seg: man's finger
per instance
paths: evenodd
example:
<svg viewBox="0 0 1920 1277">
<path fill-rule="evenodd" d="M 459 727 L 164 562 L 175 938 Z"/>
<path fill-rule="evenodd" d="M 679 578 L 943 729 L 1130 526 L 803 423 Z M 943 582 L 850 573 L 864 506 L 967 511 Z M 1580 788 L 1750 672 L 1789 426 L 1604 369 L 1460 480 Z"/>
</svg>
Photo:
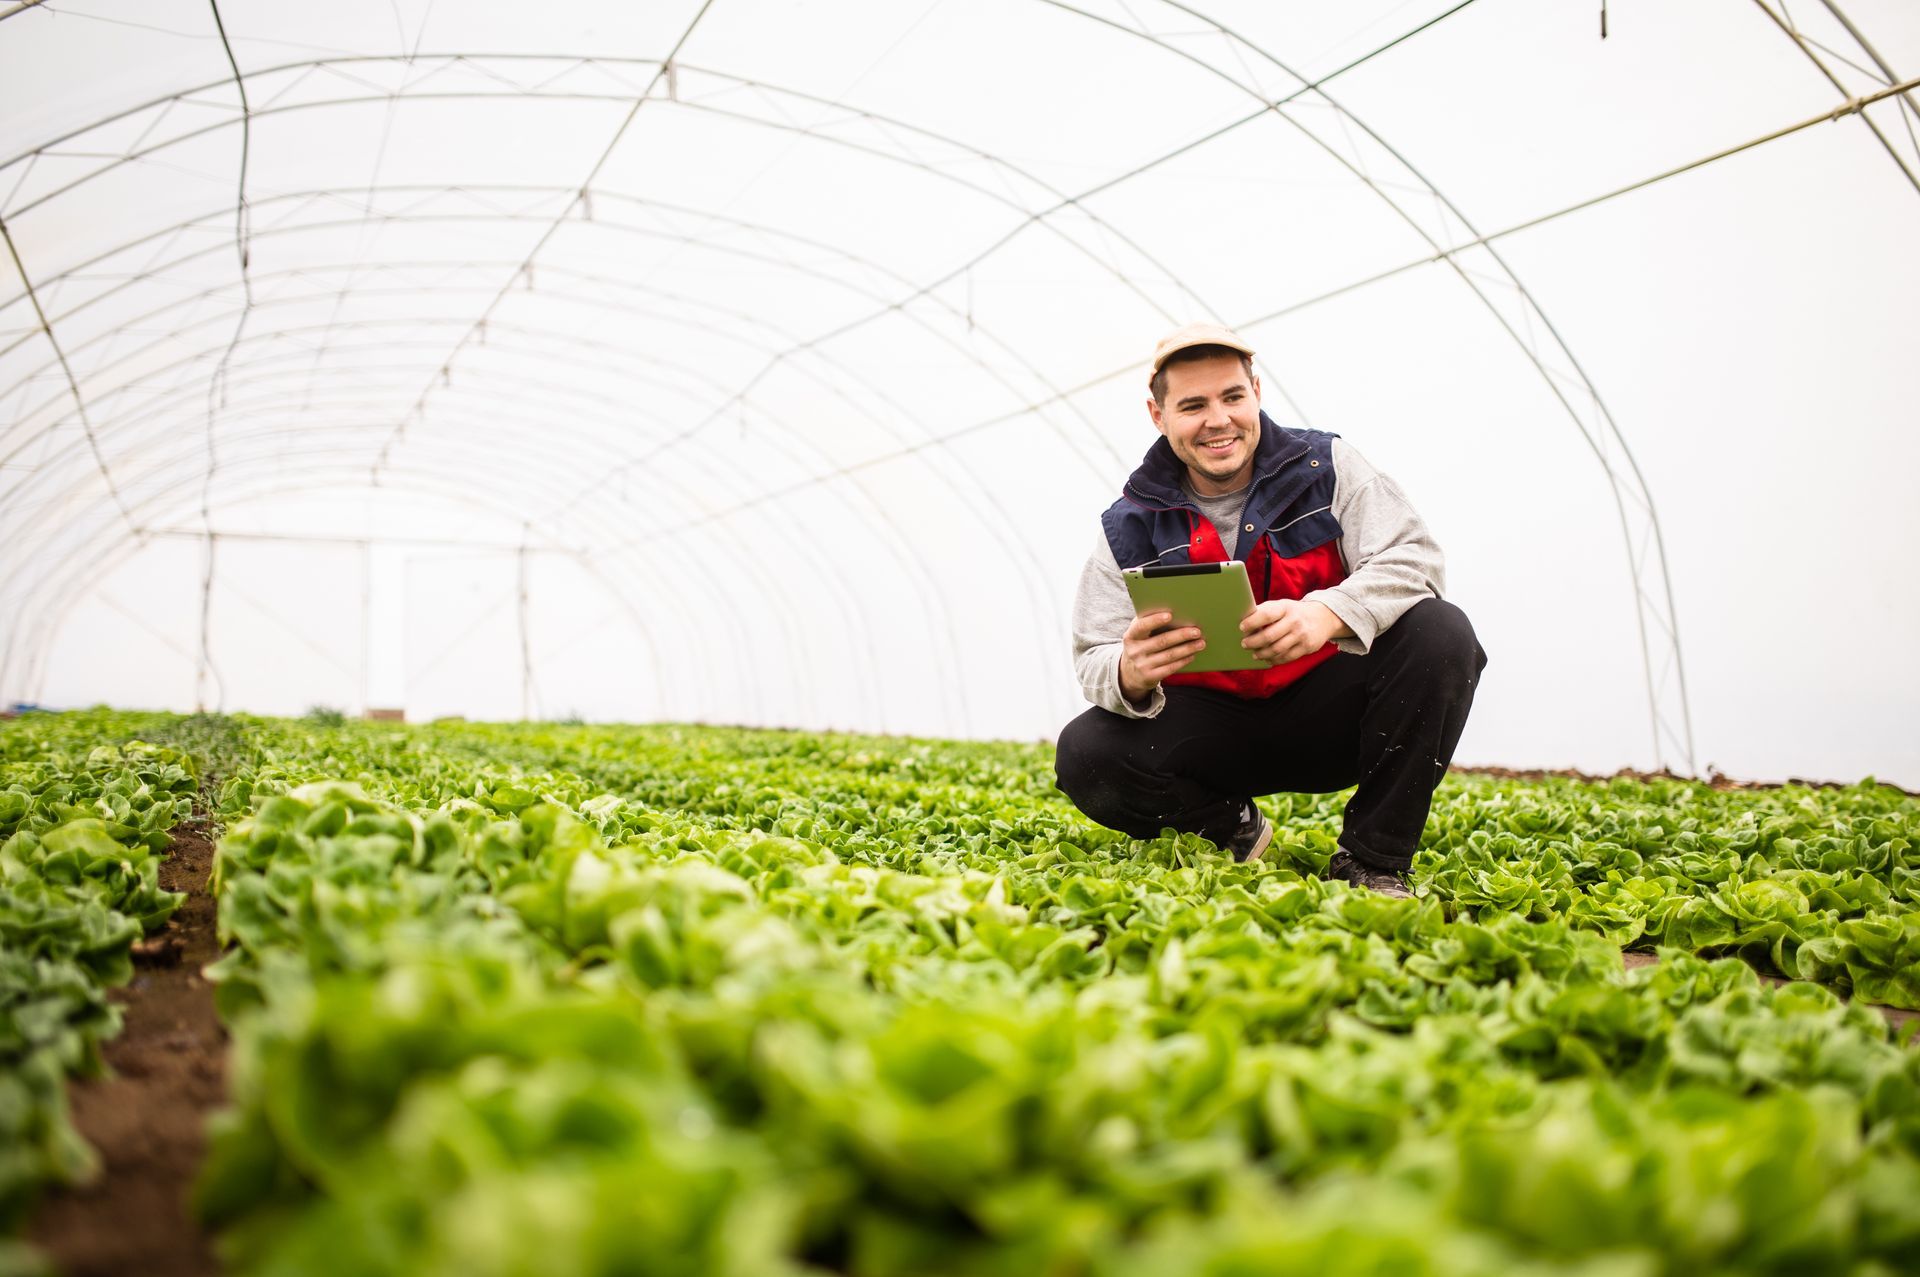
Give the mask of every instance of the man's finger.
<svg viewBox="0 0 1920 1277">
<path fill-rule="evenodd" d="M 1125 648 L 1126 653 L 1138 663 L 1156 656 L 1182 644 L 1192 642 L 1199 637 L 1199 631 L 1190 627 L 1154 635 L 1131 641 Z"/>
<path fill-rule="evenodd" d="M 1126 634 L 1130 637 L 1144 638 L 1171 621 L 1172 615 L 1168 609 L 1139 614 L 1129 626 Z"/>
<path fill-rule="evenodd" d="M 1156 650 L 1148 659 L 1155 665 L 1164 665 L 1170 662 L 1184 662 L 1204 648 L 1204 640 L 1195 639 Z"/>
<path fill-rule="evenodd" d="M 1247 641 L 1243 644 L 1251 653 L 1264 659 L 1277 661 L 1287 658 L 1296 644 L 1291 635 L 1263 633 Z"/>
<path fill-rule="evenodd" d="M 1183 665 L 1205 647 L 1204 639 L 1192 639 L 1154 651 L 1144 659 L 1134 662 L 1145 671 L 1159 671 L 1171 666 Z"/>
<path fill-rule="evenodd" d="M 1163 634 L 1155 636 L 1150 640 L 1158 650 L 1167 650 L 1177 645 L 1194 642 L 1203 638 L 1202 631 L 1195 627 L 1184 627 L 1177 630 L 1171 630 Z"/>
<path fill-rule="evenodd" d="M 1243 633 L 1283 623 L 1291 617 L 1290 609 L 1275 609 L 1262 605 L 1246 615 L 1240 622 L 1240 627 Z"/>
<path fill-rule="evenodd" d="M 1253 649 L 1259 646 L 1273 646 L 1287 641 L 1291 636 L 1290 626 L 1277 622 L 1265 629 L 1251 633 L 1243 642 L 1243 646 Z"/>
</svg>

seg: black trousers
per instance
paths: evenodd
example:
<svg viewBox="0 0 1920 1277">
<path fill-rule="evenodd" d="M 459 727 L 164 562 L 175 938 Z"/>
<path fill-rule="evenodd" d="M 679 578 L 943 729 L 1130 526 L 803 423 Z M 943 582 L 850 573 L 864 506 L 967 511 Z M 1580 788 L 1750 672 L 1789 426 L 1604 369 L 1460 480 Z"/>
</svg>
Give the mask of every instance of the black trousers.
<svg viewBox="0 0 1920 1277">
<path fill-rule="evenodd" d="M 1069 723 L 1059 738 L 1056 760 L 1057 785 L 1083 813 L 1103 825 L 1145 839 L 1168 827 L 1221 840 L 1233 829 L 1248 798 L 1276 792 L 1330 792 L 1358 785 L 1346 808 L 1340 845 L 1372 868 L 1404 870 L 1410 862 L 1429 812 L 1433 790 L 1443 777 L 1463 729 L 1486 657 L 1465 614 L 1451 603 L 1431 598 L 1418 603 L 1375 639 L 1367 655 L 1339 653 L 1268 699 L 1247 699 L 1205 688 L 1170 686 L 1164 711 L 1153 719 L 1130 719 L 1096 706 Z"/>
</svg>

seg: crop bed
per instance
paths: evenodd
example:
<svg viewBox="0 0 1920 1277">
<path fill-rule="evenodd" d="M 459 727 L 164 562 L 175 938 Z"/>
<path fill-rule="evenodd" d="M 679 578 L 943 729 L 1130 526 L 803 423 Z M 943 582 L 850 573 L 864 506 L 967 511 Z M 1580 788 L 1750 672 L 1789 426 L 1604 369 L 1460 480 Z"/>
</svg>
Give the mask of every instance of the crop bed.
<svg viewBox="0 0 1920 1277">
<path fill-rule="evenodd" d="M 94 713 L 0 723 L 0 1207 L 17 1230 L 36 1191 L 88 1171 L 61 1102 L 60 1078 L 96 1069 L 131 945 L 177 907 L 151 866 L 203 782 L 222 837 L 211 877 L 226 955 L 208 971 L 233 1039 L 230 1110 L 217 1120 L 193 1201 L 237 1273 L 1249 1274 L 1291 1269 L 1390 1274 L 1876 1273 L 1920 1270 L 1920 1050 L 1876 1007 L 1920 1007 L 1920 802 L 1886 786 L 1727 792 L 1675 781 L 1446 780 L 1414 870 L 1417 899 L 1397 902 L 1321 881 L 1343 796 L 1281 797 L 1264 803 L 1280 830 L 1264 864 L 1237 866 L 1191 836 L 1135 841 L 1088 824 L 1053 791 L 1047 748 L 692 728 L 341 724 Z"/>
</svg>

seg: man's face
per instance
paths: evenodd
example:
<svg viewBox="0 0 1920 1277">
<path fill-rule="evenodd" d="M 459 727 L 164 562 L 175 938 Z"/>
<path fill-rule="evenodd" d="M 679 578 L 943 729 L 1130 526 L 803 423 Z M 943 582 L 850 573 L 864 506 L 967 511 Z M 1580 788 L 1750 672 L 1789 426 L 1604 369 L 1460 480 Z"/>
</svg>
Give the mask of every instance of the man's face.
<svg viewBox="0 0 1920 1277">
<path fill-rule="evenodd" d="M 1179 459 L 1186 465 L 1195 491 L 1206 496 L 1235 491 L 1250 480 L 1259 433 L 1259 378 L 1249 373 L 1238 357 L 1224 355 L 1174 364 L 1166 368 L 1166 391 L 1164 404 L 1148 399 L 1149 413 Z"/>
</svg>

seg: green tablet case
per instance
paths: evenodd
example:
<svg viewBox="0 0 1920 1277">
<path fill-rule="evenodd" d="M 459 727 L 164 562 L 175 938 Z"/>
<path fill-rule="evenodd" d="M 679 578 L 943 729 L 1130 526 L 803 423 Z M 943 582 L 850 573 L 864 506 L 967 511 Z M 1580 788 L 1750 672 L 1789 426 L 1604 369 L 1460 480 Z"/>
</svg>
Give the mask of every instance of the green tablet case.
<svg viewBox="0 0 1920 1277">
<path fill-rule="evenodd" d="M 1208 646 L 1182 671 L 1194 673 L 1268 668 L 1269 664 L 1241 647 L 1240 622 L 1255 606 L 1243 561 L 1217 563 L 1158 566 L 1126 570 L 1123 574 L 1137 615 L 1160 609 L 1172 610 L 1174 627 L 1199 625 Z"/>
</svg>

